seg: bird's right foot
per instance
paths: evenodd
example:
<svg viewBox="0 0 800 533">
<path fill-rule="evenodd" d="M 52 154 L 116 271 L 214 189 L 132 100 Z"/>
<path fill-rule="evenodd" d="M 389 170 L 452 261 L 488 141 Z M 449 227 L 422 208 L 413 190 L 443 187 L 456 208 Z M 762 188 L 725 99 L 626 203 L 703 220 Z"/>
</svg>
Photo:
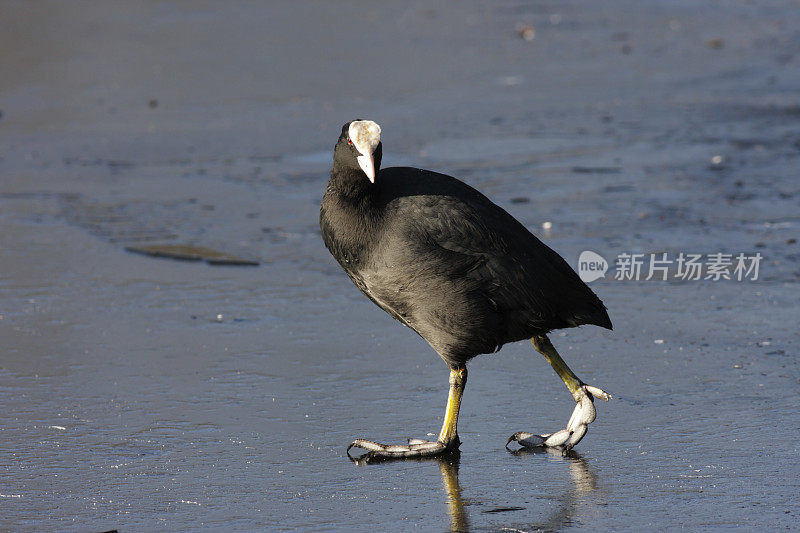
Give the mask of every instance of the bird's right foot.
<svg viewBox="0 0 800 533">
<path fill-rule="evenodd" d="M 430 441 L 419 439 L 409 439 L 408 444 L 402 445 L 388 445 L 365 439 L 356 439 L 347 447 L 348 457 L 350 449 L 356 447 L 368 451 L 369 458 L 391 459 L 428 457 L 445 453 L 457 449 L 460 443 L 458 437 L 448 444 L 438 441 Z"/>
<path fill-rule="evenodd" d="M 594 404 L 594 398 L 599 398 L 606 401 L 612 398 L 610 394 L 597 387 L 582 384 L 579 389 L 577 404 L 570 418 L 566 428 L 551 434 L 545 434 L 539 435 L 527 432 L 517 432 L 507 439 L 506 448 L 512 442 L 516 442 L 525 447 L 538 447 L 559 448 L 565 451 L 571 450 L 585 435 L 588 429 L 588 424 L 594 421 L 596 417 L 596 410 Z"/>
</svg>

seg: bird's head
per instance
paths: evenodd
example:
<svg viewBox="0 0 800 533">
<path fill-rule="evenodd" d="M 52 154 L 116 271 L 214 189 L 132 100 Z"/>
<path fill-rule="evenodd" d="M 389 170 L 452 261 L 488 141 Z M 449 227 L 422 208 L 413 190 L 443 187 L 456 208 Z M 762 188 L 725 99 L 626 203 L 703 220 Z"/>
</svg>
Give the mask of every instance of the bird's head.
<svg viewBox="0 0 800 533">
<path fill-rule="evenodd" d="M 334 151 L 334 163 L 347 168 L 361 170 L 372 183 L 374 184 L 376 175 L 380 168 L 382 153 L 382 148 L 380 139 L 381 129 L 379 125 L 373 121 L 367 120 L 355 120 L 347 123 L 342 127 L 342 131 Z"/>
</svg>

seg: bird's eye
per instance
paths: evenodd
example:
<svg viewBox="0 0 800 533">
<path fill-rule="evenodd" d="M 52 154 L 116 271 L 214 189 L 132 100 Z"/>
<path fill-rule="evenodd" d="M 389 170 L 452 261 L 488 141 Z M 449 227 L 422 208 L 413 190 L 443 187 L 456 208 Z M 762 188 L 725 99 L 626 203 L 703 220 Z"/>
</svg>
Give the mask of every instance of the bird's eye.
<svg viewBox="0 0 800 533">
<path fill-rule="evenodd" d="M 347 138 L 347 140 L 348 144 L 352 145 L 353 143 L 351 139 L 349 138 Z"/>
</svg>

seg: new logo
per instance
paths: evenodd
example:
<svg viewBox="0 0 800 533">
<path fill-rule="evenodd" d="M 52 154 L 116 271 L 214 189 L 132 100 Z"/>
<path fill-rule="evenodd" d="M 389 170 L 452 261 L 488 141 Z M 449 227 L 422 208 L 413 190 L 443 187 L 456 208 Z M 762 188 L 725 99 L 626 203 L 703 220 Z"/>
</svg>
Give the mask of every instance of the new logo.
<svg viewBox="0 0 800 533">
<path fill-rule="evenodd" d="M 600 255 L 592 251 L 588 250 L 581 252 L 578 261 L 578 274 L 582 281 L 589 283 L 603 277 L 608 269 L 608 262 Z"/>
</svg>

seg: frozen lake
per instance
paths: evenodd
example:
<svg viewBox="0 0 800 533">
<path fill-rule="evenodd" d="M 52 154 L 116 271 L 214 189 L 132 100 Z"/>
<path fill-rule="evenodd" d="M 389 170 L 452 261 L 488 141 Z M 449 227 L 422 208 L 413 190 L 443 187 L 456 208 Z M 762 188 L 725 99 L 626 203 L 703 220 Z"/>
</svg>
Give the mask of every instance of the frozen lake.
<svg viewBox="0 0 800 533">
<path fill-rule="evenodd" d="M 601 4 L 464 2 L 433 7 L 421 1 L 376 5 L 360 2 L 307 4 L 89 3 L 4 2 L 0 36 L 0 531 L 313 530 L 555 531 L 565 529 L 644 530 L 794 529 L 798 519 L 800 259 L 800 14 L 794 5 L 608 2 Z M 549 432 L 562 428 L 575 404 L 549 365 L 524 341 L 472 361 L 459 426 L 461 453 L 441 459 L 354 465 L 344 451 L 355 436 L 394 442 L 438 432 L 447 393 L 447 368 L 427 344 L 365 299 L 335 264 L 320 240 L 317 217 L 340 124 L 362 116 L 383 126 L 384 166 L 413 165 L 453 174 L 488 194 L 575 266 L 581 250 L 594 250 L 613 264 L 619 255 L 762 254 L 758 279 L 684 280 L 616 280 L 611 272 L 591 285 L 608 307 L 615 331 L 589 327 L 552 333 L 552 341 L 579 377 L 614 394 L 573 453 L 509 452 L 502 445 L 517 430 Z M 126 245 L 196 244 L 262 262 L 258 267 L 213 266 L 128 253 Z"/>
</svg>

